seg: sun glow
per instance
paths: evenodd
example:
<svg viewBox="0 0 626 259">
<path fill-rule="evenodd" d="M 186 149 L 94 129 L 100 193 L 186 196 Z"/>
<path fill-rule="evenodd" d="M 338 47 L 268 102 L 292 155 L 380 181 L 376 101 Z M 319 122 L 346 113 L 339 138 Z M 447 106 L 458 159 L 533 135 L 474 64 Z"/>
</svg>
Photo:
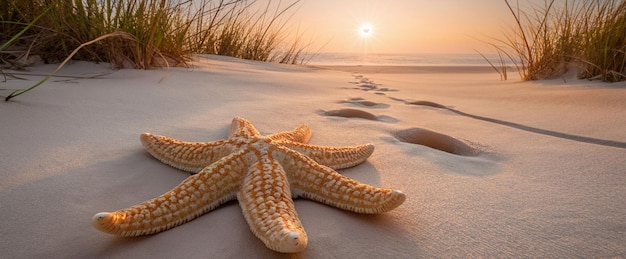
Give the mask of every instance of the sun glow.
<svg viewBox="0 0 626 259">
<path fill-rule="evenodd" d="M 368 38 L 372 36 L 374 32 L 374 30 L 373 26 L 369 23 L 364 23 L 363 25 L 362 23 L 358 29 L 358 33 L 360 37 L 364 38 Z"/>
</svg>

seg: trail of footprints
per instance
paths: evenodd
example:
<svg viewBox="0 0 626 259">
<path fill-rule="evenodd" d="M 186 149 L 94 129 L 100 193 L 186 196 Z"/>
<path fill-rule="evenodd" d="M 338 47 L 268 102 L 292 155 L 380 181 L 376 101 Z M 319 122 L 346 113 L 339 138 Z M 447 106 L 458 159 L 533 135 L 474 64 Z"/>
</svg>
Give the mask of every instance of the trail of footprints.
<svg viewBox="0 0 626 259">
<path fill-rule="evenodd" d="M 402 142 L 420 145 L 457 155 L 466 156 L 474 156 L 480 153 L 479 150 L 467 144 L 463 141 L 447 135 L 426 129 L 415 127 L 389 132 L 393 137 Z M 356 118 L 384 122 L 393 122 L 398 120 L 388 116 L 378 116 L 362 109 L 348 108 L 326 111 L 320 113 L 325 116 L 332 116 L 348 118 Z M 387 92 L 397 90 L 386 88 L 382 88 L 380 84 L 377 84 L 360 74 L 352 74 L 357 81 L 351 83 L 356 85 L 355 89 L 365 91 L 371 91 L 376 94 L 383 95 Z M 380 109 L 389 108 L 389 104 L 373 102 L 360 97 L 340 101 L 338 102 L 353 106 L 357 106 L 366 109 Z M 392 100 L 404 103 L 410 105 L 416 105 L 427 106 L 440 109 L 448 109 L 443 105 L 428 101 L 408 101 L 398 98 L 388 97 Z"/>
<path fill-rule="evenodd" d="M 394 92 L 399 90 L 383 87 L 378 87 L 382 85 L 375 83 L 362 75 L 358 74 L 353 74 L 353 75 L 357 81 L 349 82 L 358 86 L 353 89 L 356 89 L 364 91 L 372 91 L 376 94 L 384 95 L 384 92 Z"/>
</svg>

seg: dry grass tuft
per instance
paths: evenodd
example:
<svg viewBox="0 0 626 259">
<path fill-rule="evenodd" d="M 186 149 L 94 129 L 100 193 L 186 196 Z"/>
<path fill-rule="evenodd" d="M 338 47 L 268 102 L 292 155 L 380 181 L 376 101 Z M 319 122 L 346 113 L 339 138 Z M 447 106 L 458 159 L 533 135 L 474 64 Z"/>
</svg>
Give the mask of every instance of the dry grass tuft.
<svg viewBox="0 0 626 259">
<path fill-rule="evenodd" d="M 70 59 L 110 63 L 119 68 L 126 67 L 145 69 L 156 67 L 186 66 L 193 54 L 214 54 L 231 56 L 246 59 L 287 63 L 303 62 L 301 54 L 306 47 L 302 42 L 301 34 L 291 35 L 287 25 L 299 0 L 283 6 L 282 1 L 267 1 L 265 6 L 260 6 L 255 0 L 202 0 L 198 1 L 184 0 L 55 0 L 46 1 L 34 0 L 0 0 L 0 74 L 4 75 L 1 68 L 23 69 L 40 59 L 47 63 L 63 62 L 55 71 L 28 89 L 0 89 L 12 92 L 4 99 L 8 101 L 41 85 Z"/>
<path fill-rule="evenodd" d="M 185 66 L 190 59 L 191 55 L 197 53 L 227 55 L 247 59 L 288 63 L 296 63 L 304 46 L 300 45 L 299 37 L 293 40 L 287 25 L 292 12 L 300 1 L 294 1 L 288 5 L 283 5 L 281 1 L 268 1 L 266 8 L 258 8 L 256 1 L 234 0 L 203 0 L 199 1 L 183 0 L 53 0 L 49 1 L 27 0 L 0 0 L 0 44 L 6 42 L 29 25 L 29 29 L 0 51 L 0 55 L 5 67 L 19 68 L 27 65 L 27 57 L 37 56 L 47 63 L 59 62 L 65 59 L 71 51 L 84 43 L 110 33 L 123 32 L 131 37 L 108 37 L 85 47 L 73 57 L 74 59 L 98 62 L 109 62 L 118 67 L 131 67 L 145 69 L 153 67 L 174 66 Z"/>
<path fill-rule="evenodd" d="M 509 1 L 504 0 L 515 21 L 515 27 L 504 33 L 504 40 L 492 38 L 493 42 L 487 44 L 495 48 L 501 56 L 501 64 L 505 63 L 502 59 L 506 57 L 514 63 L 523 80 L 537 80 L 558 77 L 567 72 L 571 65 L 576 65 L 579 69 L 578 77 L 588 79 L 599 79 L 611 82 L 626 80 L 626 2 L 615 0 L 600 1 L 594 0 L 570 1 L 558 1 L 563 5 L 557 7 L 555 1 L 546 1 L 545 6 L 531 6 L 530 11 L 524 11 L 520 6 L 518 1 L 514 7 Z M 499 74 L 503 74 L 489 61 Z"/>
</svg>

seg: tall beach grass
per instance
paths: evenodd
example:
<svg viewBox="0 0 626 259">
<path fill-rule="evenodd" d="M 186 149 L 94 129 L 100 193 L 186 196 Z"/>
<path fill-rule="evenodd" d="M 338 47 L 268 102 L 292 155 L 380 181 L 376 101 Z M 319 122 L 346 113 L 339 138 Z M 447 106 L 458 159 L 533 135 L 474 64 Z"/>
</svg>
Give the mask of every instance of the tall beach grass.
<svg viewBox="0 0 626 259">
<path fill-rule="evenodd" d="M 299 1 L 295 1 L 285 4 L 280 1 L 269 1 L 265 7 L 259 7 L 257 1 L 233 0 L 93 0 L 0 0 L 0 44 L 9 40 L 31 23 L 30 29 L 0 52 L 0 57 L 6 63 L 12 63 L 15 67 L 28 56 L 37 56 L 50 63 L 64 60 L 72 51 L 82 44 L 107 34 L 122 32 L 128 37 L 109 37 L 84 48 L 75 55 L 73 59 L 100 62 L 109 62 L 119 67 L 146 68 L 168 66 L 185 66 L 194 53 L 228 55 L 248 59 L 267 61 L 280 61 L 284 63 L 296 63 L 300 57 L 297 55 L 305 46 L 298 45 L 297 36 L 292 36 L 288 22 L 290 17 Z M 35 22 L 35 18 L 43 14 L 41 18 Z"/>
<path fill-rule="evenodd" d="M 304 60 L 301 55 L 307 46 L 302 40 L 302 35 L 292 32 L 289 21 L 300 1 L 296 0 L 285 3 L 281 1 L 266 1 L 263 5 L 253 0 L 70 0 L 0 0 L 0 73 L 3 68 L 21 69 L 39 59 L 47 63 L 62 62 L 57 71 L 70 59 L 110 63 L 117 67 L 130 67 L 144 69 L 156 67 L 186 66 L 194 54 L 214 54 L 231 56 L 246 59 L 286 63 L 297 63 Z M 36 88 L 52 76 L 53 72 L 35 85 L 27 89 L 0 89 L 12 91 L 4 100 L 8 100 Z"/>
<path fill-rule="evenodd" d="M 520 7 L 519 1 L 513 5 L 510 1 L 504 0 L 515 21 L 514 27 L 504 32 L 503 39 L 492 38 L 490 45 L 514 63 L 523 80 L 536 80 L 552 78 L 561 76 L 574 66 L 578 69 L 578 77 L 586 79 L 598 79 L 611 82 L 626 80 L 626 1 L 612 0 L 580 0 L 546 1 L 543 6 Z"/>
</svg>

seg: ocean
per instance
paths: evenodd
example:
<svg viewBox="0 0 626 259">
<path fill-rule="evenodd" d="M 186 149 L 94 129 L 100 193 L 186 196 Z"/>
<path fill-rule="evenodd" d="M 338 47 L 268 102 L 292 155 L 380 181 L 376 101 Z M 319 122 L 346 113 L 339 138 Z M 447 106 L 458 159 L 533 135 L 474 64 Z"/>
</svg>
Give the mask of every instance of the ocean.
<svg viewBox="0 0 626 259">
<path fill-rule="evenodd" d="M 307 65 L 368 65 L 411 66 L 489 66 L 489 63 L 478 53 L 387 53 L 319 53 L 309 57 Z M 491 55 L 485 54 L 495 65 L 499 64 L 498 56 Z"/>
</svg>

